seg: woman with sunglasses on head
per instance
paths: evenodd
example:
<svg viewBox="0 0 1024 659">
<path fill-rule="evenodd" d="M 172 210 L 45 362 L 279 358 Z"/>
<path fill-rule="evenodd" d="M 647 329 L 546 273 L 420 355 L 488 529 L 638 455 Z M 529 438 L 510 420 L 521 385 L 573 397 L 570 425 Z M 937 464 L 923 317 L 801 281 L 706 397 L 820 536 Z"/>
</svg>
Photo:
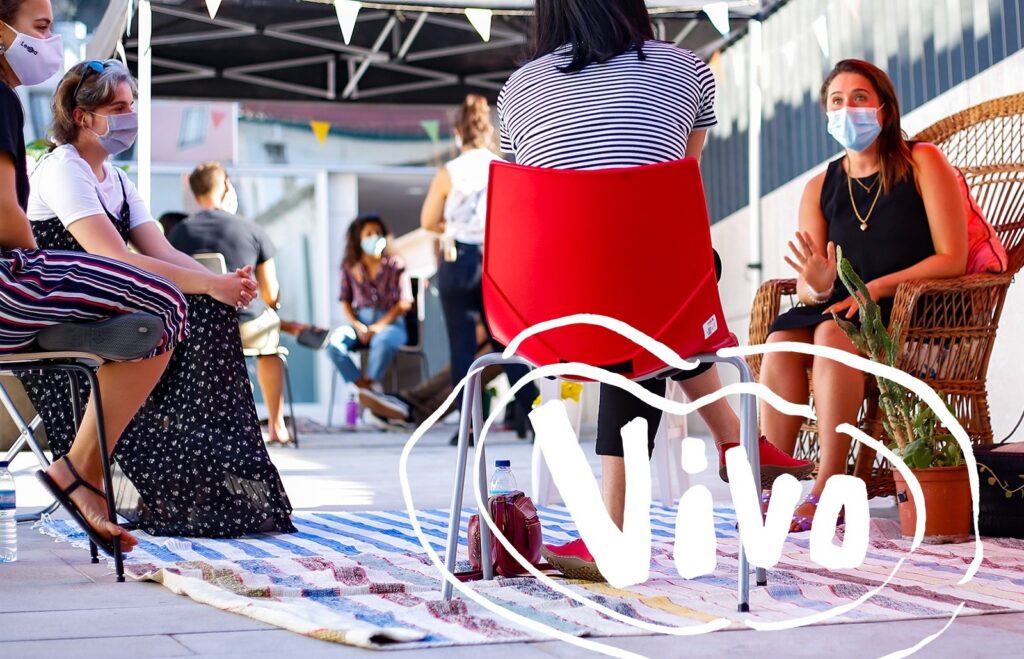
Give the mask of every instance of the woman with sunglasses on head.
<svg viewBox="0 0 1024 659">
<path fill-rule="evenodd" d="M 109 362 L 98 369 L 108 447 L 112 450 L 121 434 L 159 380 L 176 346 L 186 337 L 186 300 L 169 280 L 108 258 L 77 252 L 39 250 L 24 210 L 30 195 L 24 138 L 24 114 L 14 87 L 43 83 L 60 69 L 64 54 L 61 37 L 51 35 L 52 11 L 49 0 L 0 0 L 0 353 L 29 352 L 41 330 L 40 342 L 45 347 L 47 334 L 67 322 L 91 324 L 90 336 L 82 335 L 76 347 L 114 360 L 125 358 L 111 344 L 137 337 L 141 329 L 163 328 L 152 333 L 150 352 L 138 361 Z M 38 476 L 99 547 L 112 554 L 115 535 L 124 551 L 136 545 L 136 538 L 107 519 L 94 407 L 89 405 L 78 430 L 72 425 L 60 436 L 50 435 L 51 443 L 61 442 L 63 457 Z"/>
<path fill-rule="evenodd" d="M 190 334 L 176 352 L 160 382 L 126 430 L 116 454 L 120 466 L 137 491 L 130 501 L 119 502 L 124 514 L 152 534 L 212 537 L 234 536 L 257 531 L 292 531 L 290 505 L 277 471 L 266 452 L 241 349 L 236 310 L 247 305 L 258 292 L 249 268 L 217 276 L 169 244 L 127 175 L 107 160 L 130 147 L 136 138 L 135 81 L 120 61 L 86 61 L 71 68 L 60 82 L 52 102 L 54 150 L 42 158 L 31 176 L 32 186 L 27 212 L 35 238 L 41 247 L 91 253 L 117 259 L 173 281 L 187 296 Z M 69 394 L 66 378 L 37 376 L 22 379 L 44 421 L 55 453 L 63 453 L 72 418 L 65 402 Z"/>
<path fill-rule="evenodd" d="M 515 154 L 518 165 L 583 170 L 647 165 L 701 155 L 707 131 L 716 124 L 714 109 L 715 87 L 712 71 L 693 52 L 656 40 L 644 0 L 536 0 L 532 32 L 531 61 L 510 76 L 498 98 L 502 150 Z M 620 528 L 623 522 L 626 486 L 621 428 L 639 416 L 647 421 L 649 452 L 663 413 L 618 387 L 601 384 L 596 449 L 601 458 L 602 492 L 607 513 Z M 724 454 L 739 443 L 740 421 L 726 399 L 720 399 L 699 409 L 718 449 L 720 477 L 725 478 Z M 602 579 L 595 562 L 582 539 L 560 546 L 545 545 L 543 552 L 548 561 L 571 577 Z M 814 469 L 810 462 L 794 460 L 761 437 L 759 445 L 762 482 L 770 481 L 784 472 L 803 479 Z M 717 371 L 712 364 L 705 364 L 676 376 L 690 401 L 714 393 L 722 387 Z M 653 378 L 638 383 L 653 394 L 665 396 L 666 381 Z M 635 284 L 625 279 L 619 295 L 628 295 Z M 664 277 L 672 277 L 672 264 L 666 264 Z"/>
<path fill-rule="evenodd" d="M 901 128 L 900 109 L 894 86 L 885 72 L 867 61 L 849 59 L 838 62 L 819 91 L 829 132 L 844 149 L 844 154 L 807 183 L 799 209 L 799 229 L 786 262 L 798 272 L 798 293 L 803 304 L 780 315 L 772 324 L 767 343 L 790 342 L 810 343 L 859 354 L 855 346 L 833 319 L 833 314 L 855 322 L 858 305 L 837 278 L 836 244 L 865 283 L 888 325 L 897 286 L 907 280 L 962 276 L 967 263 L 967 221 L 954 171 L 936 145 L 908 141 Z M 829 477 L 845 473 L 851 438 L 835 429 L 842 423 L 855 424 L 864 398 L 864 373 L 829 359 L 790 352 L 765 354 L 760 381 L 788 401 L 805 404 L 809 397 L 807 372 L 811 371 L 820 447 L 819 471 L 811 491 L 797 509 L 790 530 L 794 532 L 810 531 L 817 503 Z M 792 454 L 803 418 L 784 414 L 762 403 L 762 428 L 781 450 Z"/>
</svg>

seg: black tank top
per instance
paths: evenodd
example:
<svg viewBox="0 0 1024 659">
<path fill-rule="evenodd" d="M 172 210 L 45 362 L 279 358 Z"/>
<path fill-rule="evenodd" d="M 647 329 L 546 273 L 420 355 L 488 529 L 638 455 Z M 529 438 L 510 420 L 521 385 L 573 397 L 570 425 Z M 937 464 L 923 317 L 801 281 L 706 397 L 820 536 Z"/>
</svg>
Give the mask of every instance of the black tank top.
<svg viewBox="0 0 1024 659">
<path fill-rule="evenodd" d="M 867 229 L 863 231 L 851 204 L 849 183 L 842 165 L 843 157 L 829 163 L 821 193 L 820 204 L 828 226 L 828 239 L 842 248 L 844 256 L 849 260 L 860 277 L 866 282 L 907 268 L 935 254 L 931 233 L 923 201 L 918 191 L 912 174 L 880 196 L 867 224 Z M 862 217 L 866 215 L 877 193 L 878 174 L 852 181 L 853 198 Z M 836 281 L 837 288 L 843 288 L 840 282 Z M 871 188 L 869 193 L 862 185 Z"/>
</svg>

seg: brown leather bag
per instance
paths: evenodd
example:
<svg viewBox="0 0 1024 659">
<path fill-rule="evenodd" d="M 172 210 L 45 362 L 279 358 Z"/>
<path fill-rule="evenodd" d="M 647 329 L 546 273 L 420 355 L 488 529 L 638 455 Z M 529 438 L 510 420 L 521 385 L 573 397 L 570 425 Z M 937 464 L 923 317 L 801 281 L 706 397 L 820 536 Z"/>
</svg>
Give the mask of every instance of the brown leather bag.
<svg viewBox="0 0 1024 659">
<path fill-rule="evenodd" d="M 530 498 L 520 491 L 516 491 L 509 494 L 496 495 L 489 498 L 489 505 L 491 516 L 500 531 L 528 562 L 543 569 L 551 567 L 541 563 L 542 529 L 535 505 Z M 504 577 L 520 576 L 529 574 L 504 547 L 496 538 L 492 538 L 490 559 L 496 573 Z M 480 520 L 478 515 L 473 515 L 470 519 L 468 528 L 470 565 L 474 571 L 482 570 L 480 532 Z"/>
</svg>

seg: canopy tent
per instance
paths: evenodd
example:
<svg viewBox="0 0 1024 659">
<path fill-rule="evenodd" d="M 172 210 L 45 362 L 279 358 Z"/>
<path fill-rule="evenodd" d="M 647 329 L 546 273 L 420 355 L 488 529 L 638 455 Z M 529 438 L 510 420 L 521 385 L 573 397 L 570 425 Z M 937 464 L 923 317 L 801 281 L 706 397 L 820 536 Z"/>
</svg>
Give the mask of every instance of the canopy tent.
<svg viewBox="0 0 1024 659">
<path fill-rule="evenodd" d="M 523 55 L 532 0 L 383 0 L 362 2 L 348 45 L 343 40 L 337 11 L 331 0 L 221 0 L 215 18 L 211 18 L 204 0 L 142 0 L 152 11 L 152 90 L 155 97 L 251 100 L 330 101 L 414 104 L 454 104 L 470 91 L 494 97 Z M 769 2 L 751 1 L 712 3 L 648 0 L 658 38 L 689 47 L 707 58 L 728 39 L 702 8 L 714 6 L 729 16 L 727 31 L 735 34 Z M 120 37 L 128 60 L 136 67 L 139 60 L 139 0 L 113 0 L 90 45 L 89 57 L 106 57 L 113 53 Z M 491 11 L 489 40 L 485 41 L 464 12 L 467 6 Z"/>
</svg>

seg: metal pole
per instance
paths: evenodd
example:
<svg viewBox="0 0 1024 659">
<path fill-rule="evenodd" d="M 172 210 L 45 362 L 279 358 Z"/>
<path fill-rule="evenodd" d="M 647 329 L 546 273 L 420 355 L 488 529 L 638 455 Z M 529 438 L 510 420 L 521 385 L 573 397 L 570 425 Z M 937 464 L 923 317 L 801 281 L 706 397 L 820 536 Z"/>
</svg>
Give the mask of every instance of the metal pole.
<svg viewBox="0 0 1024 659">
<path fill-rule="evenodd" d="M 756 19 L 748 22 L 749 63 L 748 80 L 748 180 L 749 234 L 749 262 L 748 267 L 752 284 L 752 296 L 756 294 L 763 278 L 762 224 L 761 203 L 761 125 L 762 117 L 761 62 L 763 53 L 762 42 L 762 23 Z"/>
<path fill-rule="evenodd" d="M 139 34 L 138 39 L 138 97 L 137 101 L 138 129 L 138 136 L 136 144 L 136 153 L 138 169 L 138 181 L 137 188 L 147 207 L 152 209 L 152 118 L 153 114 L 152 95 L 152 9 L 150 0 L 139 0 L 138 11 Z"/>
</svg>

